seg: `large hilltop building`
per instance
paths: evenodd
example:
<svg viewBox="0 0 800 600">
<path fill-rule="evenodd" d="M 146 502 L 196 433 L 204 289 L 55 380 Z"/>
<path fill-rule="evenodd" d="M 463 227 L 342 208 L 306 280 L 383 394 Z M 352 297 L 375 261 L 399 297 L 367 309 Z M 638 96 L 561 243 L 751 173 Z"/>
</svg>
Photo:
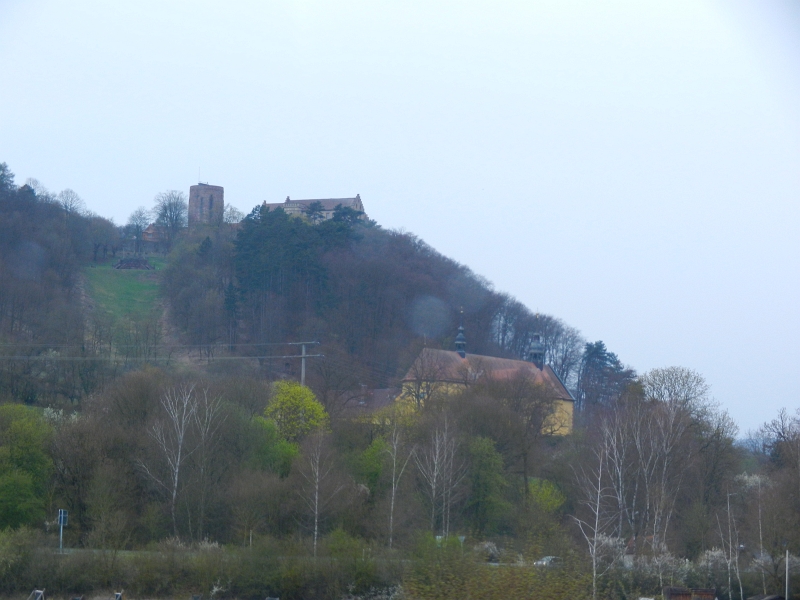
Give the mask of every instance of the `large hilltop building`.
<svg viewBox="0 0 800 600">
<path fill-rule="evenodd" d="M 199 183 L 190 187 L 190 191 L 188 207 L 188 224 L 190 228 L 202 224 L 220 224 L 223 222 L 224 208 L 224 187 Z"/>
<path fill-rule="evenodd" d="M 332 218 L 337 207 L 350 208 L 361 213 L 360 219 L 367 219 L 359 193 L 354 198 L 347 198 L 311 199 L 293 200 L 288 196 L 283 203 L 268 203 L 265 201 L 262 206 L 270 210 L 281 209 L 289 215 L 293 215 L 298 216 L 306 214 L 312 209 L 315 204 L 319 211 L 320 220 L 327 220 Z"/>
</svg>

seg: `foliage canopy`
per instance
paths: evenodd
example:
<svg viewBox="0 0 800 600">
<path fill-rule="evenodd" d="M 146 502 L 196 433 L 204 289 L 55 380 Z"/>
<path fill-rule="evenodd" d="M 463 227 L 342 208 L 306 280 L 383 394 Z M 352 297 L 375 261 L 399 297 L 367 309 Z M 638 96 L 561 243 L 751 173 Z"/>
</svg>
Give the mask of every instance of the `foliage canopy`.
<svg viewBox="0 0 800 600">
<path fill-rule="evenodd" d="M 280 435 L 285 439 L 294 443 L 298 442 L 313 430 L 327 425 L 328 417 L 324 408 L 316 399 L 315 395 L 309 388 L 292 381 L 279 381 L 274 384 L 274 392 L 265 410 L 265 416 L 276 423 Z"/>
</svg>

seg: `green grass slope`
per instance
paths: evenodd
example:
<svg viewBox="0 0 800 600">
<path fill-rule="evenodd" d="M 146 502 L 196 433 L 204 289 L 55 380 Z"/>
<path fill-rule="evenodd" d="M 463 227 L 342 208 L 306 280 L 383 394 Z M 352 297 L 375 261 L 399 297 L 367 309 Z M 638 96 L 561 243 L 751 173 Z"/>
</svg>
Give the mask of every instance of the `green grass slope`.
<svg viewBox="0 0 800 600">
<path fill-rule="evenodd" d="M 93 300 L 97 309 L 110 316 L 116 321 L 139 320 L 151 315 L 159 300 L 159 271 L 164 265 L 163 259 L 149 258 L 150 263 L 157 269 L 155 271 L 135 270 L 114 270 L 111 263 L 93 265 L 85 268 L 84 272 L 87 280 L 87 293 Z"/>
</svg>

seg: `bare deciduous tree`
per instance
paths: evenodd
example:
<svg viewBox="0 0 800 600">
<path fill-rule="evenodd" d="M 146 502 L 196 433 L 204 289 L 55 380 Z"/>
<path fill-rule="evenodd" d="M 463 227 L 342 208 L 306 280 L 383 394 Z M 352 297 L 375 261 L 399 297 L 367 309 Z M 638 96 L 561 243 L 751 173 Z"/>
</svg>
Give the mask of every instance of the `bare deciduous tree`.
<svg viewBox="0 0 800 600">
<path fill-rule="evenodd" d="M 406 450 L 406 442 L 400 422 L 397 413 L 391 415 L 390 425 L 390 429 L 386 438 L 386 447 L 385 451 L 389 456 L 391 464 L 391 482 L 389 516 L 388 547 L 391 549 L 393 545 L 394 523 L 395 505 L 400 481 L 410 460 L 414 454 L 414 448 Z"/>
<path fill-rule="evenodd" d="M 760 433 L 768 450 L 782 457 L 786 463 L 793 465 L 794 475 L 799 490 L 800 488 L 800 409 L 796 411 L 796 416 L 791 416 L 785 408 L 779 412 L 778 417 L 763 426 Z"/>
<path fill-rule="evenodd" d="M 197 433 L 196 450 L 194 461 L 196 463 L 198 488 L 197 500 L 198 506 L 197 527 L 198 537 L 202 538 L 205 533 L 204 529 L 208 499 L 212 485 L 212 463 L 217 455 L 220 438 L 218 434 L 220 428 L 226 419 L 227 415 L 223 413 L 223 404 L 221 396 L 211 396 L 208 389 L 204 389 L 197 395 L 194 419 Z"/>
<path fill-rule="evenodd" d="M 223 219 L 224 223 L 231 224 L 235 224 L 241 222 L 245 217 L 244 213 L 232 205 L 226 203 L 224 210 Z"/>
<path fill-rule="evenodd" d="M 230 489 L 229 498 L 234 525 L 240 536 L 244 545 L 252 544 L 252 534 L 264 525 L 266 514 L 266 498 L 271 488 L 276 484 L 277 475 L 256 471 L 246 471 L 234 481 Z"/>
<path fill-rule="evenodd" d="M 708 387 L 702 377 L 690 370 L 674 367 L 667 369 L 656 369 L 646 374 L 618 400 L 605 409 L 599 423 L 600 445 L 604 450 L 610 490 L 615 502 L 616 524 L 614 530 L 616 537 L 631 536 L 639 551 L 646 542 L 656 555 L 665 553 L 667 536 L 684 479 L 698 452 L 696 434 L 703 429 L 714 429 L 718 421 L 721 427 L 725 426 L 725 418 L 719 418 L 708 398 Z"/>
<path fill-rule="evenodd" d="M 183 464 L 196 448 L 187 448 L 190 429 L 196 418 L 198 403 L 193 384 L 170 389 L 162 394 L 160 401 L 164 416 L 156 421 L 148 433 L 155 442 L 157 451 L 165 469 L 165 475 L 161 475 L 159 471 L 140 460 L 139 465 L 150 478 L 168 492 L 170 511 L 174 536 L 179 537 L 176 512 L 177 501 Z"/>
<path fill-rule="evenodd" d="M 134 248 L 135 252 L 139 252 L 141 248 L 141 243 L 142 233 L 148 226 L 151 220 L 150 212 L 145 208 L 140 206 L 131 213 L 128 220 L 128 224 L 129 234 L 133 236 L 135 241 Z"/>
<path fill-rule="evenodd" d="M 548 318 L 549 322 L 545 322 L 541 329 L 545 347 L 545 361 L 568 387 L 574 385 L 580 363 L 585 340 L 578 330 L 565 324 L 559 319 Z"/>
<path fill-rule="evenodd" d="M 444 538 L 449 536 L 452 508 L 457 498 L 460 486 L 466 474 L 466 466 L 458 455 L 459 444 L 446 418 L 443 424 L 434 428 L 429 443 L 414 453 L 414 458 L 423 482 L 424 492 L 430 504 L 430 523 L 432 531 L 436 531 L 438 524 Z"/>
<path fill-rule="evenodd" d="M 185 194 L 177 190 L 170 190 L 158 194 L 155 198 L 155 204 L 154 213 L 158 225 L 164 228 L 167 238 L 168 244 L 172 244 L 179 231 L 186 226 L 187 222 L 188 206 Z"/>
<path fill-rule="evenodd" d="M 365 380 L 364 370 L 362 365 L 334 347 L 329 350 L 324 350 L 324 359 L 313 361 L 309 374 L 310 386 L 330 416 L 335 419 L 352 403 L 363 397 L 364 391 L 360 383 Z"/>
<path fill-rule="evenodd" d="M 603 479 L 608 477 L 607 469 L 608 450 L 603 439 L 599 448 L 594 451 L 595 465 L 587 469 L 583 468 L 575 470 L 580 496 L 580 503 L 586 511 L 586 517 L 572 516 L 587 544 L 592 564 L 592 598 L 597 599 L 597 586 L 598 578 L 608 571 L 614 563 L 614 557 L 604 565 L 600 563 L 611 542 L 621 538 L 609 536 L 610 531 L 613 527 L 614 511 L 609 509 L 609 501 L 614 499 L 611 493 L 612 488 Z"/>
<path fill-rule="evenodd" d="M 38 198 L 46 202 L 58 202 L 57 197 L 46 188 L 38 179 L 32 178 L 28 178 L 24 184 L 32 189 Z"/>
<path fill-rule="evenodd" d="M 304 446 L 304 457 L 299 472 L 305 483 L 301 486 L 300 495 L 310 511 L 312 518 L 313 544 L 313 554 L 316 558 L 321 521 L 325 511 L 335 496 L 345 488 L 342 482 L 336 480 L 334 469 L 334 458 L 328 434 L 322 430 L 318 430 L 306 438 Z"/>
<path fill-rule="evenodd" d="M 759 549 L 758 554 L 753 561 L 761 575 L 762 583 L 762 594 L 767 595 L 766 577 L 767 571 L 766 564 L 768 560 L 764 544 L 763 501 L 762 497 L 764 489 L 769 487 L 771 483 L 770 479 L 762 475 L 742 473 L 735 478 L 738 483 L 742 485 L 742 495 L 755 495 L 755 503 L 756 517 L 758 529 L 758 545 Z"/>
<path fill-rule="evenodd" d="M 86 209 L 85 203 L 76 192 L 68 188 L 59 193 L 57 197 L 58 202 L 64 210 L 67 216 L 80 215 L 84 213 Z"/>
<path fill-rule="evenodd" d="M 676 405 L 676 408 L 687 410 L 693 415 L 703 416 L 709 407 L 708 400 L 710 389 L 702 376 L 694 370 L 682 367 L 669 367 L 667 368 L 653 369 L 639 378 L 646 398 L 651 401 L 656 401 Z"/>
<path fill-rule="evenodd" d="M 437 399 L 445 386 L 441 379 L 444 366 L 439 355 L 424 348 L 412 365 L 409 372 L 412 378 L 408 385 L 408 389 L 417 409 L 421 409 L 425 404 Z"/>
<path fill-rule="evenodd" d="M 721 522 L 719 512 L 716 516 L 716 520 L 718 528 L 718 532 L 725 557 L 728 579 L 728 597 L 733 600 L 732 574 L 735 574 L 738 583 L 740 600 L 744 600 L 743 586 L 741 578 L 740 557 L 740 553 L 741 547 L 739 537 L 739 529 L 736 517 L 732 512 L 731 497 L 739 494 L 728 492 L 725 515 L 725 523 Z"/>
<path fill-rule="evenodd" d="M 649 501 L 646 509 L 651 513 L 653 546 L 665 546 L 667 531 L 674 511 L 676 499 L 683 481 L 686 466 L 692 457 L 693 445 L 688 442 L 689 429 L 693 423 L 708 416 L 711 408 L 708 397 L 709 388 L 702 376 L 692 370 L 679 367 L 672 367 L 664 369 L 653 369 L 640 378 L 648 407 L 642 406 L 641 421 L 646 427 L 637 429 L 636 442 L 640 457 L 645 457 L 652 469 L 645 475 L 645 493 Z"/>
</svg>

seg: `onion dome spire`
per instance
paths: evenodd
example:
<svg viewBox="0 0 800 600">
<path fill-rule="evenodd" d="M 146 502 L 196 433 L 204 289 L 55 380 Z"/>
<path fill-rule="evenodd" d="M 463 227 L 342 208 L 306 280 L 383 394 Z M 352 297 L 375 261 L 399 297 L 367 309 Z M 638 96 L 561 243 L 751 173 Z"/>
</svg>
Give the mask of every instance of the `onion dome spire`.
<svg viewBox="0 0 800 600">
<path fill-rule="evenodd" d="M 545 347 L 540 333 L 533 333 L 532 340 L 529 351 L 529 359 L 538 369 L 543 370 L 545 354 Z"/>
<path fill-rule="evenodd" d="M 458 332 L 454 343 L 456 351 L 462 358 L 466 358 L 466 339 L 464 334 L 463 319 L 463 307 L 461 310 L 460 326 L 459 324 Z"/>
</svg>

